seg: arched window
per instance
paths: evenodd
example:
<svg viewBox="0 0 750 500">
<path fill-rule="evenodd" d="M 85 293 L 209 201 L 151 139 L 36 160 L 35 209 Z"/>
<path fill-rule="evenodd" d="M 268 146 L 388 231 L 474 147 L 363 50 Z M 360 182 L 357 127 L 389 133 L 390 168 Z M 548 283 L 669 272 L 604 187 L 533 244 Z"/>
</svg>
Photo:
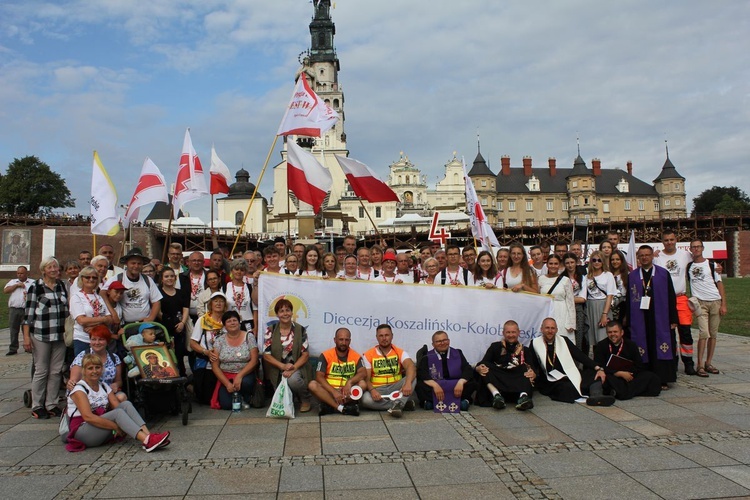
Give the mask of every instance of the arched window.
<svg viewBox="0 0 750 500">
<path fill-rule="evenodd" d="M 339 109 L 339 101 L 338 99 L 334 99 L 333 101 L 333 105 L 334 109 Z"/>
<path fill-rule="evenodd" d="M 239 225 L 238 226 L 242 224 L 244 217 L 244 213 L 241 211 L 237 211 L 235 214 L 235 225 Z"/>
</svg>

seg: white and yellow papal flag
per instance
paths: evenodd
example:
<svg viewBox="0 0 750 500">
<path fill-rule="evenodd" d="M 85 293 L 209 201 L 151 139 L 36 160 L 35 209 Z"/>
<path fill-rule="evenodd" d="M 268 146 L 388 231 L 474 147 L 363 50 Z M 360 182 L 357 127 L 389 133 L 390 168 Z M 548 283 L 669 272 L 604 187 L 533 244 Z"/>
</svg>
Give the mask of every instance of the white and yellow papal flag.
<svg viewBox="0 0 750 500">
<path fill-rule="evenodd" d="M 120 230 L 119 219 L 117 212 L 117 194 L 114 186 L 98 155 L 97 151 L 93 151 L 93 168 L 91 188 L 91 234 L 115 236 Z"/>
</svg>

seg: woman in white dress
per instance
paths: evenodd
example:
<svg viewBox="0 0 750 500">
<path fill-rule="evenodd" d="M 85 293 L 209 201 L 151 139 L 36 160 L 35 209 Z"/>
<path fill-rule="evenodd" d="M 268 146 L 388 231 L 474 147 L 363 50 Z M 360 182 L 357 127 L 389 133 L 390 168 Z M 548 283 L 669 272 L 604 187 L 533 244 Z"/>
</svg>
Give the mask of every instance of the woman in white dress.
<svg viewBox="0 0 750 500">
<path fill-rule="evenodd" d="M 587 296 L 587 313 L 589 326 L 588 335 L 589 348 L 592 349 L 597 342 L 606 338 L 606 323 L 612 319 L 611 304 L 617 291 L 614 276 L 606 269 L 603 252 L 595 251 L 590 255 L 588 271 L 584 284 Z"/>
<path fill-rule="evenodd" d="M 559 332 L 570 340 L 575 343 L 576 317 L 576 313 L 573 288 L 570 279 L 564 274 L 558 274 L 561 268 L 561 260 L 557 255 L 553 254 L 549 256 L 546 264 L 547 268 L 547 274 L 539 276 L 539 281 L 540 293 L 551 295 L 554 300 L 554 309 L 553 316 L 557 323 Z"/>
</svg>

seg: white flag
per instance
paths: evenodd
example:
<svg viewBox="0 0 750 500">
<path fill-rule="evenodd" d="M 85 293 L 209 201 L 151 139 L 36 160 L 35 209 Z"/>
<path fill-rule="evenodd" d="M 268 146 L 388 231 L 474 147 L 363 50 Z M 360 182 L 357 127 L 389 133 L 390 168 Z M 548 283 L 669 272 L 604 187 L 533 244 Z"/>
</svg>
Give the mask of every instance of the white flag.
<svg viewBox="0 0 750 500">
<path fill-rule="evenodd" d="M 132 221 L 137 220 L 139 213 L 139 209 L 144 206 L 158 202 L 169 203 L 168 194 L 164 178 L 156 165 L 147 157 L 144 162 L 136 188 L 127 209 L 123 222 L 124 227 L 127 228 Z"/>
<path fill-rule="evenodd" d="M 492 247 L 501 247 L 494 232 L 486 219 L 483 209 L 470 178 L 467 173 L 465 162 L 462 157 L 463 172 L 465 181 L 466 202 L 467 212 L 470 218 L 472 233 L 474 237 L 481 243 L 481 247 L 494 255 L 492 251 Z"/>
<path fill-rule="evenodd" d="M 319 212 L 326 195 L 332 185 L 332 177 L 330 171 L 319 163 L 314 156 L 300 147 L 293 141 L 288 141 L 287 146 L 287 183 L 289 190 L 293 192 L 299 200 L 312 205 L 315 215 Z"/>
<path fill-rule="evenodd" d="M 334 126 L 339 117 L 337 113 L 310 88 L 305 73 L 301 72 L 290 101 L 276 135 L 298 135 L 318 137 Z"/>
<path fill-rule="evenodd" d="M 98 155 L 97 151 L 93 151 L 93 170 L 91 188 L 91 234 L 115 236 L 119 231 L 119 218 L 117 214 L 117 194 L 115 188 Z"/>
<path fill-rule="evenodd" d="M 177 219 L 179 212 L 186 203 L 200 198 L 209 194 L 207 188 L 203 170 L 199 159 L 192 144 L 189 127 L 185 134 L 182 152 L 174 194 L 174 219 Z"/>
</svg>

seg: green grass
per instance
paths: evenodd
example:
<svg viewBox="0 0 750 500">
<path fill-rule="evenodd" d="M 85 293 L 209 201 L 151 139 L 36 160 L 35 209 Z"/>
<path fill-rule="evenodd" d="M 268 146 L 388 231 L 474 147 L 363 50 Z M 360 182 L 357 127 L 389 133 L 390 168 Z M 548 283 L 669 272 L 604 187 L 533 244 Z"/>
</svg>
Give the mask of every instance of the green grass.
<svg viewBox="0 0 750 500">
<path fill-rule="evenodd" d="M 747 312 L 750 311 L 750 279 L 744 278 L 726 278 L 723 281 L 727 298 L 727 305 L 728 313 L 721 320 L 719 331 L 723 333 L 727 333 L 744 336 L 750 336 L 750 317 Z"/>
<path fill-rule="evenodd" d="M 0 328 L 8 328 L 9 325 L 8 320 L 8 299 L 9 295 L 4 294 L 0 294 Z M 3 289 L 9 280 L 10 279 L 0 279 L 0 290 Z"/>
</svg>

